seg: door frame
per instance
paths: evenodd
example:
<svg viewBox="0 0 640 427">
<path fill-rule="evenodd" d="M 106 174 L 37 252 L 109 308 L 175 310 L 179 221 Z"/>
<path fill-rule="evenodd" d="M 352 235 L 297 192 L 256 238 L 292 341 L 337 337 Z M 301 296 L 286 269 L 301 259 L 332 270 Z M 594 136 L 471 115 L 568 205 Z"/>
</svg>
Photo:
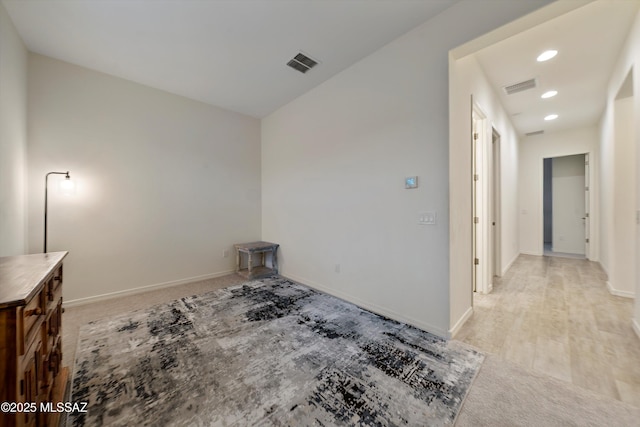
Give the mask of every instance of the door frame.
<svg viewBox="0 0 640 427">
<path fill-rule="evenodd" d="M 501 205 L 501 136 L 495 127 L 492 126 L 492 150 L 490 174 L 491 178 L 491 220 L 492 224 L 491 241 L 492 270 L 490 275 L 491 287 L 493 287 L 494 278 L 502 276 L 501 243 L 502 228 L 501 227 Z"/>
<path fill-rule="evenodd" d="M 591 165 L 590 154 L 588 153 L 584 153 L 585 167 L 585 215 L 584 219 L 585 231 L 585 257 L 588 261 L 590 259 L 591 247 L 591 200 L 592 196 L 591 177 Z"/>
<path fill-rule="evenodd" d="M 479 292 L 485 294 L 491 292 L 493 287 L 493 278 L 490 272 L 495 269 L 494 251 L 492 245 L 492 206 L 491 194 L 494 183 L 491 174 L 491 164 L 493 156 L 492 141 L 494 128 L 489 122 L 488 117 L 484 111 L 472 98 L 472 110 L 471 118 L 472 122 L 471 133 L 472 167 L 471 173 L 472 201 L 471 223 L 472 227 L 472 257 L 471 261 L 472 275 L 472 291 Z"/>
<path fill-rule="evenodd" d="M 479 246 L 482 240 L 480 236 L 479 224 L 475 220 L 478 216 L 478 211 L 479 187 L 477 178 L 478 174 L 478 140 L 483 132 L 481 131 L 485 118 L 484 114 L 472 99 L 471 126 L 471 177 L 472 203 L 471 219 L 472 229 L 472 255 L 471 259 L 472 279 L 472 292 L 477 292 L 479 287 L 480 267 L 478 262 L 480 249 Z"/>
</svg>

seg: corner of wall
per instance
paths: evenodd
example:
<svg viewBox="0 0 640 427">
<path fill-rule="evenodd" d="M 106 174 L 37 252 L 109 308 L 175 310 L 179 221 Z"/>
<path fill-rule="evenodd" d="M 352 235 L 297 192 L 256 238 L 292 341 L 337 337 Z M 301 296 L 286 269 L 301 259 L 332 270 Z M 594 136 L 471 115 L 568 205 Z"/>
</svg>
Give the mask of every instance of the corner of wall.
<svg viewBox="0 0 640 427">
<path fill-rule="evenodd" d="M 616 289 L 610 281 L 607 281 L 606 284 L 608 290 L 611 295 L 617 296 L 621 297 L 634 299 L 635 297 L 635 292 L 632 292 L 624 291 Z"/>
<path fill-rule="evenodd" d="M 469 307 L 467 310 L 454 325 L 449 331 L 447 339 L 448 338 L 455 338 L 456 336 L 464 325 L 471 317 L 473 314 L 473 308 Z"/>
<path fill-rule="evenodd" d="M 27 50 L 4 6 L 0 2 L 0 63 L 3 67 L 0 71 L 0 133 L 0 199 L 3 205 L 0 211 L 0 256 L 20 255 L 26 253 L 26 228 L 27 216 L 26 193 L 27 140 Z"/>
<path fill-rule="evenodd" d="M 638 319 L 632 319 L 632 325 L 633 329 L 640 340 L 640 323 Z"/>
</svg>

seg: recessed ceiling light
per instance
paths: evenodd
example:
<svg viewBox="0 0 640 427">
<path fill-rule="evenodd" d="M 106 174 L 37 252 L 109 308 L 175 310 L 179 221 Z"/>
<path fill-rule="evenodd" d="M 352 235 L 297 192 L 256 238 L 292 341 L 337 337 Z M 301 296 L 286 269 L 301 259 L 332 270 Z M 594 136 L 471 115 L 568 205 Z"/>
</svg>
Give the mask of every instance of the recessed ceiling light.
<svg viewBox="0 0 640 427">
<path fill-rule="evenodd" d="M 556 50 L 547 50 L 538 56 L 537 59 L 538 62 L 543 62 L 551 59 L 557 55 L 558 51 Z"/>
<path fill-rule="evenodd" d="M 555 90 L 551 90 L 546 92 L 541 95 L 541 98 L 545 99 L 550 98 L 556 96 L 558 92 Z"/>
<path fill-rule="evenodd" d="M 549 121 L 554 120 L 558 118 L 558 115 L 556 114 L 549 114 L 551 115 L 547 115 L 544 119 L 545 121 Z"/>
</svg>

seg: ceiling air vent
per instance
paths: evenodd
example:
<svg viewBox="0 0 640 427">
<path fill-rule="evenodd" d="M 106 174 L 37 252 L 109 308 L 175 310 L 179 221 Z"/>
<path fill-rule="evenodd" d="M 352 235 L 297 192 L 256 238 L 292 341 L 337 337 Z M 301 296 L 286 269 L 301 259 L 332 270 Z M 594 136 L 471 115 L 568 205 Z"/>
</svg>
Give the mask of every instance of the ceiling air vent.
<svg viewBox="0 0 640 427">
<path fill-rule="evenodd" d="M 537 86 L 536 78 L 531 79 L 510 85 L 503 87 L 503 89 L 507 95 L 511 95 L 520 92 L 531 89 Z"/>
<path fill-rule="evenodd" d="M 302 73 L 305 73 L 312 68 L 318 64 L 318 62 L 302 53 L 298 53 L 295 57 L 288 62 L 287 65 Z"/>
<path fill-rule="evenodd" d="M 540 135 L 544 133 L 544 130 L 540 130 L 536 131 L 525 133 L 525 136 L 530 137 L 528 136 L 533 136 Z"/>
</svg>

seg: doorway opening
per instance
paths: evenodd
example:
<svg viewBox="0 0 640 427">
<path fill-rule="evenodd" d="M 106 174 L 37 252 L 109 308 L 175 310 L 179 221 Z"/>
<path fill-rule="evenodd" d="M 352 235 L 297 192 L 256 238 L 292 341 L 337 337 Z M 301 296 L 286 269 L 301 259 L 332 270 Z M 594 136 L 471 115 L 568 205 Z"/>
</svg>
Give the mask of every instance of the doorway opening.
<svg viewBox="0 0 640 427">
<path fill-rule="evenodd" d="M 577 154 L 543 159 L 543 228 L 544 256 L 560 256 L 578 258 L 588 257 L 589 230 L 589 154 Z"/>
</svg>

